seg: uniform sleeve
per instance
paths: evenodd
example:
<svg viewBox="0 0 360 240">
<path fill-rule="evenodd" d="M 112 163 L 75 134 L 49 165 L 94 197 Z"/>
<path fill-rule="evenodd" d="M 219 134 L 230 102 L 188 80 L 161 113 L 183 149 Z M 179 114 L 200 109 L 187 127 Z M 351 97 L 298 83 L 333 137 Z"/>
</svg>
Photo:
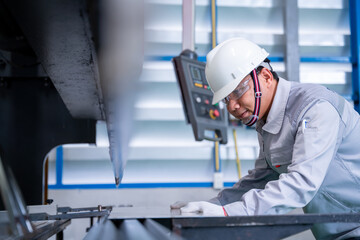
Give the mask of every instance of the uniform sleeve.
<svg viewBox="0 0 360 240">
<path fill-rule="evenodd" d="M 251 215 L 274 214 L 285 213 L 295 208 L 303 207 L 312 200 L 320 187 L 325 177 L 329 165 L 337 150 L 337 142 L 340 123 L 340 117 L 336 110 L 329 102 L 323 101 L 319 101 L 309 108 L 302 117 L 299 122 L 293 149 L 292 162 L 288 167 L 288 172 L 280 175 L 278 180 L 268 182 L 264 189 L 251 189 L 242 196 L 241 200 L 225 205 L 224 207 L 229 216 L 234 215 Z"/>
<path fill-rule="evenodd" d="M 263 147 L 261 135 L 258 135 L 259 144 L 260 148 L 259 156 L 255 163 L 255 169 L 249 171 L 249 174 L 243 177 L 231 188 L 227 188 L 221 191 L 218 196 L 214 198 L 209 200 L 209 202 L 221 205 L 223 206 L 237 201 L 247 192 L 252 189 L 264 189 L 266 184 L 270 181 L 275 180 L 279 178 L 279 174 L 267 165 L 265 158 L 262 154 L 263 153 L 262 148 Z"/>
</svg>

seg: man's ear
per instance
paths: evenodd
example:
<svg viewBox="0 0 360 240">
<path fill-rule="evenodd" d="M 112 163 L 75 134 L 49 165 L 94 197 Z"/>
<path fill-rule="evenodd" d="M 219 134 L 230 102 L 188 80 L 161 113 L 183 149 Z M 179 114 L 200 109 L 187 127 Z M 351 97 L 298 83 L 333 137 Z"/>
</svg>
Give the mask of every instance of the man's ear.
<svg viewBox="0 0 360 240">
<path fill-rule="evenodd" d="M 271 86 L 272 83 L 274 79 L 273 80 L 273 76 L 270 70 L 264 67 L 264 69 L 263 67 L 260 73 L 261 75 L 265 80 L 266 86 L 269 86 L 267 87 Z"/>
</svg>

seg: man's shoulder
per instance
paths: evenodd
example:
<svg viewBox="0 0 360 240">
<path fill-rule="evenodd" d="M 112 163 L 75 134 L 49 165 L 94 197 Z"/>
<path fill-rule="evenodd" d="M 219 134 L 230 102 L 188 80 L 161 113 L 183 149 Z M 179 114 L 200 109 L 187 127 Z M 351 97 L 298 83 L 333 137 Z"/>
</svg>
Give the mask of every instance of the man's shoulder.
<svg viewBox="0 0 360 240">
<path fill-rule="evenodd" d="M 296 124 L 296 121 L 303 112 L 310 108 L 314 104 L 319 101 L 326 101 L 330 103 L 335 106 L 337 105 L 338 95 L 332 91 L 321 85 L 308 83 L 299 83 L 291 82 L 290 92 L 285 112 L 285 114 L 290 120 L 294 124 Z"/>
<path fill-rule="evenodd" d="M 297 101 L 311 101 L 317 99 L 323 99 L 333 95 L 337 95 L 336 93 L 329 89 L 323 86 L 318 84 L 306 83 L 291 82 L 291 84 L 289 98 L 293 98 L 295 102 L 300 103 Z"/>
</svg>

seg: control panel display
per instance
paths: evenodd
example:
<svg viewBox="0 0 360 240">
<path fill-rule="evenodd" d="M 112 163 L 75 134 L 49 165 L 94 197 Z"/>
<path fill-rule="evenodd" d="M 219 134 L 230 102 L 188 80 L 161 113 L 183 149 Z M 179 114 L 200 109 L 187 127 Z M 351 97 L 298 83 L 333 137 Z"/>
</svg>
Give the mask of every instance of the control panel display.
<svg viewBox="0 0 360 240">
<path fill-rule="evenodd" d="M 210 89 L 210 88 L 206 80 L 205 76 L 204 69 L 197 66 L 191 65 L 189 65 L 189 67 L 191 75 L 193 82 L 194 87 L 202 88 L 206 89 Z"/>
<path fill-rule="evenodd" d="M 177 57 L 173 58 L 173 62 L 176 72 L 177 79 L 180 87 L 185 115 L 188 123 L 192 124 L 192 126 L 196 140 L 200 141 L 205 138 L 205 131 L 214 131 L 219 136 L 220 142 L 224 144 L 227 143 L 227 114 L 225 114 L 225 109 L 220 108 L 219 104 L 211 105 L 213 94 L 206 80 L 205 73 L 205 63 L 197 61 L 196 53 L 186 50 Z"/>
<path fill-rule="evenodd" d="M 200 70 L 199 68 L 194 66 L 190 66 L 191 74 L 192 78 L 194 82 L 199 81 L 202 83 L 202 79 Z"/>
</svg>

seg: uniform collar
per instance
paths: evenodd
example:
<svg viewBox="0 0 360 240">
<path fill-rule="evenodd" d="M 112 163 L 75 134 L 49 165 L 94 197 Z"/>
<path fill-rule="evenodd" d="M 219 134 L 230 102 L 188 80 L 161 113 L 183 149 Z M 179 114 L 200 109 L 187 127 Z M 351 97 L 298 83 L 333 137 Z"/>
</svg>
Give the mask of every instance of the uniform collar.
<svg viewBox="0 0 360 240">
<path fill-rule="evenodd" d="M 276 91 L 275 96 L 266 120 L 266 123 L 263 125 L 262 130 L 266 131 L 272 134 L 276 134 L 279 132 L 282 125 L 285 113 L 286 106 L 288 99 L 290 91 L 291 83 L 285 79 L 279 78 L 279 80 Z"/>
</svg>

